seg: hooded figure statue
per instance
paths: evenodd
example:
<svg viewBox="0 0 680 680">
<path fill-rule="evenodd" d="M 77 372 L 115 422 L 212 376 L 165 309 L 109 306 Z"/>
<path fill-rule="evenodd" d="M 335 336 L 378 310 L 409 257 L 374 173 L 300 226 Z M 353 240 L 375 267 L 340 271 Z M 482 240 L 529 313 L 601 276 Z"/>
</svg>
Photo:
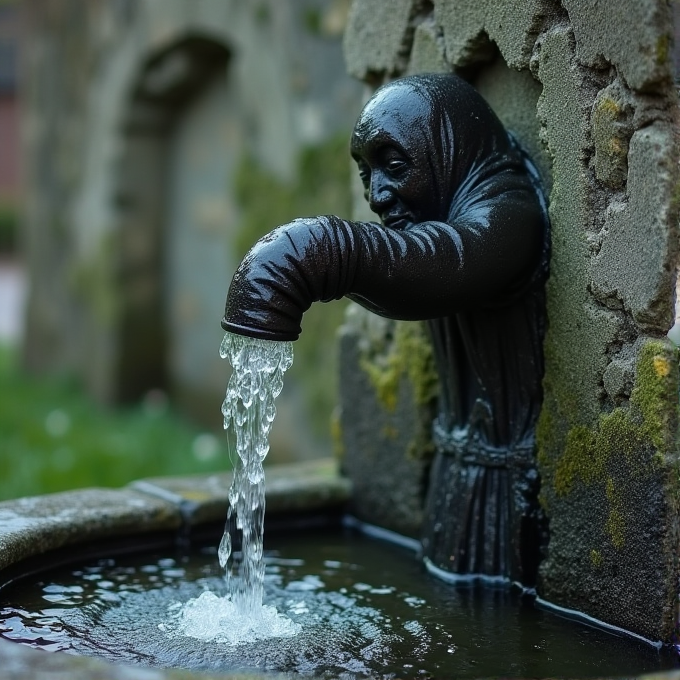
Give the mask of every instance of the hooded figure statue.
<svg viewBox="0 0 680 680">
<path fill-rule="evenodd" d="M 455 75 L 420 75 L 398 79 L 378 89 L 361 112 L 351 138 L 351 153 L 358 165 L 369 206 L 382 222 L 351 222 L 332 216 L 298 219 L 269 233 L 250 250 L 234 275 L 222 324 L 226 330 L 259 338 L 290 340 L 299 337 L 301 316 L 313 302 L 348 297 L 380 315 L 397 319 L 428 321 L 441 385 L 439 414 L 433 426 L 436 453 L 431 472 L 423 534 L 423 552 L 428 566 L 455 574 L 510 579 L 534 585 L 545 527 L 537 501 L 539 481 L 535 458 L 535 426 L 541 404 L 542 349 L 545 321 L 544 285 L 548 274 L 549 222 L 536 168 L 479 94 Z"/>
</svg>

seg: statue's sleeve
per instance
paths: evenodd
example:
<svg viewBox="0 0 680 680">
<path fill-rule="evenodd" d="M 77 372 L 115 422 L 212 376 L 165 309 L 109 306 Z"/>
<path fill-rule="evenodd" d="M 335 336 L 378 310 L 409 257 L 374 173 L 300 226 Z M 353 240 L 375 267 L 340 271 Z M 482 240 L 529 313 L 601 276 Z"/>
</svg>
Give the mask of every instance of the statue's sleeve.
<svg viewBox="0 0 680 680">
<path fill-rule="evenodd" d="M 273 231 L 261 239 L 246 256 L 234 275 L 222 324 L 224 328 L 257 337 L 285 340 L 298 338 L 302 315 L 314 301 L 328 301 L 347 296 L 380 315 L 398 319 L 421 320 L 442 317 L 472 306 L 494 306 L 526 284 L 538 262 L 543 241 L 543 217 L 535 201 L 527 200 L 526 192 L 504 192 L 502 202 L 492 196 L 468 206 L 449 222 L 428 222 L 416 224 L 399 231 L 371 222 L 351 222 L 332 216 L 298 219 Z"/>
</svg>

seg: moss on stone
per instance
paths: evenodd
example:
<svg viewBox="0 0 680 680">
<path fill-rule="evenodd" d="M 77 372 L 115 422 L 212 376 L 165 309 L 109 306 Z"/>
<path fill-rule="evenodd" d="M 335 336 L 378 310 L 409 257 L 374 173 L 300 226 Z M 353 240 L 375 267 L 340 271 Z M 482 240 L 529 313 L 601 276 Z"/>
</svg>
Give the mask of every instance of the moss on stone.
<svg viewBox="0 0 680 680">
<path fill-rule="evenodd" d="M 558 496 L 564 496 L 572 491 L 575 480 L 580 478 L 587 484 L 591 483 L 593 479 L 597 477 L 599 470 L 599 462 L 593 455 L 595 440 L 595 436 L 591 430 L 584 426 L 574 426 L 567 434 L 566 443 L 563 454 L 559 460 L 555 470 L 553 482 L 555 490 Z"/>
<path fill-rule="evenodd" d="M 590 551 L 590 557 L 591 563 L 593 567 L 597 568 L 601 567 L 602 563 L 602 555 L 600 551 L 594 549 Z"/>
<path fill-rule="evenodd" d="M 642 431 L 651 441 L 657 450 L 662 450 L 671 443 L 668 439 L 671 434 L 668 421 L 674 409 L 669 408 L 671 404 L 677 404 L 677 382 L 672 379 L 674 374 L 673 369 L 677 363 L 676 351 L 671 352 L 664 342 L 649 342 L 642 350 L 638 366 L 638 379 L 631 393 L 631 404 L 638 408 L 642 416 Z"/>
<path fill-rule="evenodd" d="M 644 478 L 654 473 L 664 460 L 664 453 L 671 449 L 675 422 L 677 418 L 677 351 L 664 341 L 649 341 L 641 349 L 637 363 L 637 375 L 628 408 L 620 407 L 600 416 L 597 427 L 593 428 L 572 421 L 564 439 L 561 455 L 555 457 L 553 453 L 560 450 L 561 433 L 554 428 L 558 416 L 563 421 L 565 414 L 558 412 L 555 398 L 546 402 L 537 430 L 539 457 L 545 479 L 552 483 L 552 490 L 557 497 L 564 497 L 572 493 L 577 483 L 587 486 L 599 485 L 608 504 L 604 529 L 615 549 L 621 549 L 625 543 L 625 499 L 621 485 L 625 483 L 625 477 Z"/>
<path fill-rule="evenodd" d="M 611 120 L 615 120 L 621 113 L 621 107 L 612 97 L 603 97 L 597 105 L 596 111 L 595 113 L 596 117 L 605 117 Z"/>
<path fill-rule="evenodd" d="M 413 389 L 416 406 L 427 406 L 438 394 L 439 385 L 431 345 L 422 324 L 409 322 L 396 323 L 394 340 L 386 354 L 378 360 L 373 357 L 364 356 L 361 360 L 361 368 L 366 372 L 375 391 L 379 403 L 388 411 L 393 412 L 397 405 L 399 394 L 399 386 L 403 377 L 408 377 Z"/>
<path fill-rule="evenodd" d="M 393 336 L 379 347 L 362 353 L 359 362 L 360 367 L 366 374 L 375 392 L 376 400 L 387 413 L 395 413 L 400 400 L 405 396 L 401 386 L 407 380 L 417 410 L 422 414 L 421 422 L 425 425 L 414 433 L 407 447 L 407 456 L 414 459 L 427 457 L 434 451 L 429 429 L 439 390 L 439 381 L 435 365 L 431 343 L 423 323 L 410 322 L 395 322 Z M 385 439 L 395 439 L 399 434 L 395 426 L 381 433 Z"/>
<path fill-rule="evenodd" d="M 663 65 L 668 61 L 671 49 L 672 39 L 669 34 L 662 34 L 657 38 L 655 54 L 656 58 L 656 62 L 659 66 Z"/>
</svg>

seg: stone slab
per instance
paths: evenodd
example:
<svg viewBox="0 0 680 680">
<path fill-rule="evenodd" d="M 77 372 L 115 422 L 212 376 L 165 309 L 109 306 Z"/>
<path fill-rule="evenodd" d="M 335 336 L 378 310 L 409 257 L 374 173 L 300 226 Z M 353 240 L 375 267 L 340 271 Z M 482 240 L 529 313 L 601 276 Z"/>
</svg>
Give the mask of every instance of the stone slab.
<svg viewBox="0 0 680 680">
<path fill-rule="evenodd" d="M 33 497 L 27 497 L 0 503 L 0 571 L 8 566 L 26 558 L 49 551 L 94 540 L 123 535 L 177 530 L 182 522 L 177 508 L 167 501 L 143 495 L 132 490 L 118 490 L 102 488 L 93 488 Z"/>
<path fill-rule="evenodd" d="M 339 476 L 337 460 L 329 459 L 319 459 L 284 465 L 269 466 L 265 468 L 265 480 L 267 513 L 299 512 L 339 508 L 349 501 L 351 486 L 349 479 Z M 228 506 L 228 493 L 232 478 L 232 473 L 175 477 L 150 478 L 133 482 L 129 487 L 136 491 L 169 501 L 179 508 L 186 523 L 190 526 L 224 520 Z"/>
<path fill-rule="evenodd" d="M 643 91 L 654 90 L 671 82 L 672 50 L 672 28 L 671 3 L 664 0 L 631 0 L 614 4 L 606 0 L 564 0 L 563 4 L 569 15 L 576 41 L 577 56 L 583 64 L 590 67 L 601 68 L 609 64 L 614 65 L 631 89 Z"/>
</svg>

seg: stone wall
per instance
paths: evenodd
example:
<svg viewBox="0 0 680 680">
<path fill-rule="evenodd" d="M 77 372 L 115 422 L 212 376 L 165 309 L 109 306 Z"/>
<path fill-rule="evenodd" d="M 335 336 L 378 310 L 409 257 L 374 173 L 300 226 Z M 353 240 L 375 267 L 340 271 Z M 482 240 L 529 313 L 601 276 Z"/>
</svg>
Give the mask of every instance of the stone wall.
<svg viewBox="0 0 680 680">
<path fill-rule="evenodd" d="M 666 335 L 674 320 L 674 290 L 678 243 L 678 104 L 672 76 L 672 20 L 670 3 L 663 0 L 624 0 L 615 4 L 575 0 L 354 0 L 344 41 L 349 71 L 372 87 L 405 73 L 457 71 L 473 83 L 536 159 L 549 195 L 553 247 L 548 292 L 549 328 L 545 344 L 544 404 L 538 428 L 541 500 L 550 521 L 550 542 L 541 570 L 539 596 L 652 639 L 670 640 L 677 616 L 678 548 L 678 356 Z M 402 442 L 390 449 L 393 459 L 405 458 L 407 449 Z M 370 518 L 389 527 L 389 509 Z M 417 480 L 409 493 L 422 496 L 422 483 Z M 383 417 L 378 413 L 365 412 L 364 420 Z M 347 350 L 343 360 L 357 362 Z M 405 483 L 400 472 L 394 483 Z"/>
<path fill-rule="evenodd" d="M 238 186 L 247 163 L 263 176 L 284 187 L 296 183 L 305 154 L 342 132 L 345 139 L 358 110 L 361 86 L 345 74 L 341 45 L 348 0 L 261 1 L 244 3 L 239 0 L 94 0 L 84 5 L 77 0 L 27 0 L 25 93 L 28 199 L 26 211 L 27 255 L 31 283 L 24 362 L 33 372 L 68 371 L 82 376 L 90 392 L 104 402 L 133 401 L 152 388 L 169 389 L 187 412 L 219 428 L 219 407 L 229 369 L 217 354 L 222 333 L 219 323 L 233 269 L 242 255 L 236 243 L 261 234 L 240 234 L 248 212 L 239 201 Z M 303 432 L 298 408 L 284 395 L 280 414 L 291 422 L 287 432 Z M 284 445 L 293 455 L 311 444 L 297 437 Z M 265 216 L 278 214 L 271 191 L 256 198 L 272 209 Z M 259 224 L 262 234 L 279 223 Z"/>
</svg>

